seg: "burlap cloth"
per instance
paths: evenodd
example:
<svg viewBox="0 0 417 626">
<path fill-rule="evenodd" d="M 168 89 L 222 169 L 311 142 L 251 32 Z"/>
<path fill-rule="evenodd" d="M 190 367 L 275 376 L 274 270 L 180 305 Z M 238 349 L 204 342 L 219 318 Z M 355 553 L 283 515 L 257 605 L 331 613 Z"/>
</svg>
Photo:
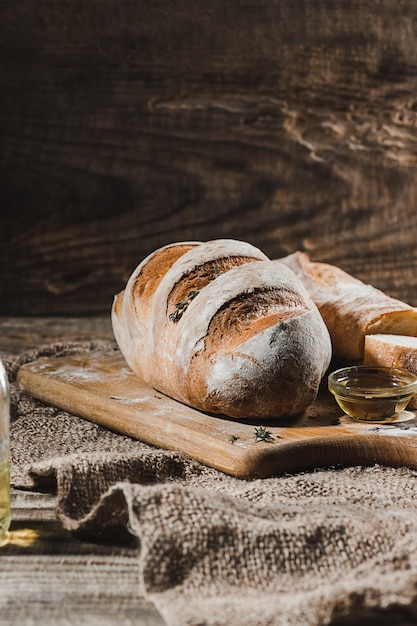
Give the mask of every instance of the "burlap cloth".
<svg viewBox="0 0 417 626">
<path fill-rule="evenodd" d="M 417 614 L 417 473 L 406 468 L 394 469 L 380 467 L 331 469 L 248 482 L 228 476 L 181 457 L 176 453 L 160 450 L 119 435 L 50 406 L 46 406 L 19 391 L 14 381 L 19 365 L 40 356 L 103 348 L 103 341 L 84 344 L 57 344 L 17 357 L 2 355 L 11 383 L 12 421 L 11 425 L 12 485 L 18 488 L 57 491 L 57 515 L 65 527 L 88 540 L 122 542 L 128 530 L 137 537 L 142 593 L 153 602 L 169 626 L 308 626 L 327 624 L 338 616 L 353 615 L 367 607 L 405 606 L 412 616 Z"/>
</svg>

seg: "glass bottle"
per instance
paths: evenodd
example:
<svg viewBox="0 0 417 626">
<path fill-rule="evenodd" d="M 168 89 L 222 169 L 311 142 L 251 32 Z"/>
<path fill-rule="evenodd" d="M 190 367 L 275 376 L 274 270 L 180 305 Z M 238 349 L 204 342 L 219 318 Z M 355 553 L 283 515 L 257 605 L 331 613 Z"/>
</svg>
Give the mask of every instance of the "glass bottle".
<svg viewBox="0 0 417 626">
<path fill-rule="evenodd" d="M 10 407 L 9 398 L 9 387 L 7 375 L 0 359 L 0 545 L 6 540 L 7 534 L 10 524 L 11 519 L 10 506 L 10 459 L 9 436 Z"/>
</svg>

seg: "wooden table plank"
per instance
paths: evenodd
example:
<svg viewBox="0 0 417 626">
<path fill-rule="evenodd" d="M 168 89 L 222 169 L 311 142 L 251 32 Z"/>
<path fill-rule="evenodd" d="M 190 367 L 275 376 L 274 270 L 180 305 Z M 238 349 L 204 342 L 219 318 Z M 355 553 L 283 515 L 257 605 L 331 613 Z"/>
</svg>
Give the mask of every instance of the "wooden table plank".
<svg viewBox="0 0 417 626">
<path fill-rule="evenodd" d="M 40 345 L 55 342 L 102 340 L 114 340 L 110 316 L 105 316 L 78 318 L 80 317 L 38 317 L 34 316 L 24 317 L 0 317 L 0 351 L 16 354 L 39 347 Z"/>
</svg>

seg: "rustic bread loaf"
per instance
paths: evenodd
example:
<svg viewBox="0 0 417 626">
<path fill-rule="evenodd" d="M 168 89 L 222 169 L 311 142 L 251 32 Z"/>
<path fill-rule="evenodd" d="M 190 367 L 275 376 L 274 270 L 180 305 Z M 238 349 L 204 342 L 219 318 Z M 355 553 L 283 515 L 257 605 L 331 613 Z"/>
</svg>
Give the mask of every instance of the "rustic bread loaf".
<svg viewBox="0 0 417 626">
<path fill-rule="evenodd" d="M 365 336 L 364 359 L 364 366 L 396 367 L 405 369 L 417 375 L 417 337 L 387 334 L 374 334 Z M 408 407 L 413 409 L 417 408 L 417 395 L 410 402 Z"/>
<path fill-rule="evenodd" d="M 390 297 L 374 287 L 355 278 L 339 268 L 325 263 L 311 262 L 307 254 L 300 252 L 296 252 L 280 260 L 294 272 L 302 282 L 320 311 L 331 336 L 334 357 L 343 362 L 359 362 L 363 359 L 365 335 L 378 333 L 383 334 L 400 334 L 417 336 L 417 310 L 405 303 Z"/>
<path fill-rule="evenodd" d="M 270 418 L 296 415 L 305 409 L 316 397 L 320 382 L 330 363 L 331 349 L 329 334 L 317 308 L 296 276 L 282 263 L 270 260 L 259 250 L 250 244 L 233 240 L 215 240 L 203 243 L 191 242 L 172 244 L 154 252 L 136 268 L 123 291 L 115 297 L 112 312 L 114 334 L 121 351 L 132 370 L 152 387 L 182 402 L 200 410 L 232 417 L 251 417 Z"/>
</svg>

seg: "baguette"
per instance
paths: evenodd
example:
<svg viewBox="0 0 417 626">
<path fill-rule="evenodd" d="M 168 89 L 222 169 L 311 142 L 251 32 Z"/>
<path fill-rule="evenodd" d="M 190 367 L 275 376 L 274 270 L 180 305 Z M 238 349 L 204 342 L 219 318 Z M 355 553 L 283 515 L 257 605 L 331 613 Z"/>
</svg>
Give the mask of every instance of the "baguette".
<svg viewBox="0 0 417 626">
<path fill-rule="evenodd" d="M 321 313 L 331 336 L 334 358 L 342 362 L 362 362 L 364 354 L 365 334 L 395 334 L 417 336 L 417 309 L 405 303 L 390 297 L 374 287 L 355 278 L 341 269 L 326 263 L 311 262 L 307 254 L 300 252 L 296 252 L 280 260 L 295 273 L 304 285 Z"/>
<path fill-rule="evenodd" d="M 260 250 L 245 242 L 221 239 L 203 243 L 191 242 L 172 244 L 155 251 L 136 268 L 123 291 L 115 297 L 112 309 L 113 334 L 130 368 L 153 388 L 199 410 L 236 418 L 272 418 L 297 415 L 313 402 L 317 394 L 320 382 L 330 363 L 331 345 L 327 329 L 315 305 L 294 273 L 278 261 L 271 261 Z"/>
<path fill-rule="evenodd" d="M 364 359 L 364 366 L 375 366 L 403 368 L 417 375 L 417 337 L 397 335 L 390 335 L 376 334 L 365 336 Z M 417 395 L 411 399 L 408 408 L 417 409 Z"/>
</svg>

